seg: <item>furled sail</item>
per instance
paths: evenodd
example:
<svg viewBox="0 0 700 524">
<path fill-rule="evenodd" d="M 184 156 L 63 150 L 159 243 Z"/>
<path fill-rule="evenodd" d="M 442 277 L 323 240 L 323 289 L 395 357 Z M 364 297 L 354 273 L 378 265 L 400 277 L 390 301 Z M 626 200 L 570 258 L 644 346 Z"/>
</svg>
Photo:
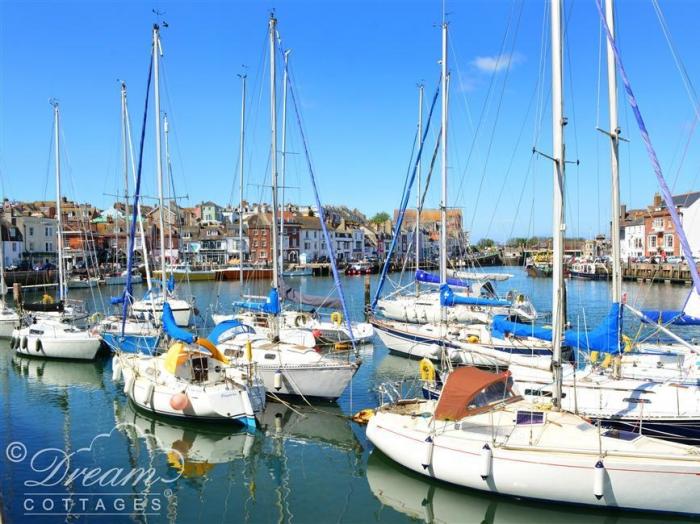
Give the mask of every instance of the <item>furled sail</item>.
<svg viewBox="0 0 700 524">
<path fill-rule="evenodd" d="M 273 315 L 276 315 L 280 313 L 280 303 L 278 290 L 275 288 L 271 288 L 267 298 L 264 302 L 258 302 L 238 301 L 233 303 L 234 307 L 260 312 Z"/>
<path fill-rule="evenodd" d="M 644 317 L 642 321 L 648 323 L 654 323 L 680 325 L 700 325 L 700 297 L 694 287 L 689 294 L 682 310 L 662 310 L 658 311 L 650 310 L 642 310 Z"/>
<path fill-rule="evenodd" d="M 416 281 L 423 283 L 440 285 L 440 280 L 439 276 L 423 270 L 417 270 L 415 276 Z M 467 280 L 456 278 L 448 278 L 447 282 L 450 286 L 461 287 L 471 289 L 471 283 Z"/>
<path fill-rule="evenodd" d="M 342 301 L 338 298 L 327 296 L 314 295 L 302 293 L 297 289 L 292 287 L 287 284 L 280 278 L 279 281 L 281 298 L 285 300 L 297 304 L 301 304 L 317 308 L 321 308 L 342 309 Z"/>
<path fill-rule="evenodd" d="M 510 307 L 512 303 L 506 300 L 472 296 L 466 296 L 455 294 L 447 284 L 440 287 L 440 302 L 442 306 L 450 307 L 457 305 L 469 305 L 495 307 Z"/>
<path fill-rule="evenodd" d="M 568 330 L 564 333 L 564 346 L 584 351 L 596 351 L 608 353 L 620 353 L 620 337 L 622 329 L 621 323 L 622 319 L 620 303 L 613 303 L 605 319 L 591 331 Z M 524 337 L 532 337 L 548 341 L 552 341 L 552 329 L 548 327 L 537 326 L 533 324 L 520 323 L 511 321 L 504 315 L 496 315 L 492 323 L 492 335 L 502 338 L 509 335 Z"/>
</svg>

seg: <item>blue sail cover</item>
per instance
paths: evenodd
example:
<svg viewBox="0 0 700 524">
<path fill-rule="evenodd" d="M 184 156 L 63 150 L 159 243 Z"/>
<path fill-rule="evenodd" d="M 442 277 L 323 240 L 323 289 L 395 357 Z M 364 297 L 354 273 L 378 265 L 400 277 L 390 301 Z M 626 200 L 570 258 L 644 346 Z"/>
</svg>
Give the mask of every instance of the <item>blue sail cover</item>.
<svg viewBox="0 0 700 524">
<path fill-rule="evenodd" d="M 589 332 L 573 330 L 565 332 L 563 342 L 565 346 L 582 351 L 596 351 L 608 353 L 619 353 L 620 349 L 621 317 L 622 319 L 620 303 L 613 303 L 606 317 L 599 325 Z M 493 318 L 492 325 L 492 335 L 503 339 L 507 334 L 523 337 L 532 337 L 547 341 L 552 341 L 552 329 L 534 325 L 509 321 L 506 316 L 498 315 Z"/>
<path fill-rule="evenodd" d="M 188 343 L 193 343 L 196 338 L 194 334 L 177 326 L 169 303 L 167 301 L 163 303 L 162 318 L 162 325 L 165 332 L 168 335 L 172 338 Z"/>
<path fill-rule="evenodd" d="M 280 303 L 278 290 L 272 287 L 265 302 L 250 302 L 242 301 L 234 302 L 232 306 L 236 307 L 269 314 L 276 315 L 280 313 Z"/>
<path fill-rule="evenodd" d="M 110 300 L 110 304 L 113 305 L 123 304 L 124 302 L 124 296 L 121 296 L 117 297 L 111 297 Z"/>
<path fill-rule="evenodd" d="M 172 293 L 174 291 L 175 287 L 175 279 L 173 274 L 171 272 L 171 274 L 167 282 L 167 290 Z"/>
<path fill-rule="evenodd" d="M 431 284 L 440 284 L 440 280 L 439 276 L 423 270 L 417 270 L 415 276 L 415 281 Z M 471 284 L 469 281 L 450 277 L 447 280 L 447 284 L 451 286 L 460 287 L 471 289 Z"/>
<path fill-rule="evenodd" d="M 649 324 L 655 324 L 657 323 L 666 325 L 669 324 L 685 326 L 695 326 L 700 325 L 700 318 L 693 316 L 687 315 L 682 311 L 672 311 L 670 310 L 660 311 L 642 310 L 644 317 L 642 321 Z"/>
<path fill-rule="evenodd" d="M 207 337 L 208 340 L 214 344 L 218 344 L 220 339 L 224 333 L 227 333 L 233 331 L 232 335 L 243 333 L 255 333 L 255 330 L 249 326 L 243 324 L 239 321 L 234 319 L 226 320 L 220 323 L 211 331 Z"/>
<path fill-rule="evenodd" d="M 456 295 L 447 284 L 440 287 L 440 300 L 441 306 L 445 306 L 449 307 L 457 305 L 472 305 L 479 306 L 502 307 L 507 307 L 512 306 L 510 302 L 506 300 L 477 297 L 468 297 L 460 295 Z"/>
</svg>

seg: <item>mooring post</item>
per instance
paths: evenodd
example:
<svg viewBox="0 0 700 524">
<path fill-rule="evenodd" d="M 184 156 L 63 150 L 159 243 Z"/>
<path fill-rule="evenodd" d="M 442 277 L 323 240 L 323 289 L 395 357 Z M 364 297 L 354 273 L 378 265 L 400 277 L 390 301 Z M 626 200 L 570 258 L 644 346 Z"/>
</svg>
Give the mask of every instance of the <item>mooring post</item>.
<svg viewBox="0 0 700 524">
<path fill-rule="evenodd" d="M 370 274 L 366 274 L 364 282 L 364 293 L 365 319 L 367 320 L 369 316 L 370 308 L 371 295 L 370 278 Z"/>
</svg>

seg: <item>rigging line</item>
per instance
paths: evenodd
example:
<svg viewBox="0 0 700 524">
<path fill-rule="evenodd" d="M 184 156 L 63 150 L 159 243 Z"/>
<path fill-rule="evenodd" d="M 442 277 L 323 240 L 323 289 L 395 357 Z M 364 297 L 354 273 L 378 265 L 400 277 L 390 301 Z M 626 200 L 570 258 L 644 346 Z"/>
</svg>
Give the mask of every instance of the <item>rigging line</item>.
<svg viewBox="0 0 700 524">
<path fill-rule="evenodd" d="M 687 72 L 685 65 L 676 48 L 671 37 L 669 28 L 665 18 L 657 0 L 652 0 L 652 3 L 663 32 L 665 38 L 674 59 L 674 62 L 682 78 L 684 86 L 689 97 L 697 119 L 700 119 L 700 106 L 694 86 Z"/>
<path fill-rule="evenodd" d="M 499 204 L 501 198 L 513 166 L 517 151 L 519 146 L 535 99 L 536 99 L 538 86 L 535 85 L 526 110 L 516 141 L 515 145 L 512 152 L 498 196 L 495 202 Z M 488 237 L 494 220 L 497 213 L 497 206 L 494 206 L 490 221 L 486 231 L 486 237 Z"/>
<path fill-rule="evenodd" d="M 308 145 L 295 95 L 295 82 L 291 82 L 293 75 L 289 74 L 289 92 L 296 117 L 306 159 L 314 195 L 325 240 L 328 245 L 328 249 L 331 260 L 331 267 L 333 276 L 341 303 L 351 344 L 354 352 L 357 357 L 358 351 L 355 339 L 352 332 L 352 324 L 349 316 L 344 293 L 335 259 L 333 246 L 325 222 L 325 214 L 321 202 L 312 164 L 312 160 L 309 152 Z"/>
<path fill-rule="evenodd" d="M 488 106 L 494 86 L 497 73 L 500 68 L 508 36 L 512 22 L 513 14 L 515 7 L 514 2 L 508 20 L 507 26 L 502 38 L 494 70 L 490 77 L 489 84 L 484 102 L 481 108 L 479 119 L 471 143 L 464 168 L 457 191 L 458 200 L 461 194 L 463 185 L 471 160 L 472 155 L 477 146 L 477 141 L 480 134 L 481 127 L 485 120 Z"/>
<path fill-rule="evenodd" d="M 513 54 L 519 31 L 520 23 L 522 18 L 523 2 L 520 2 L 520 10 L 519 10 L 506 67 L 498 102 L 493 126 L 491 132 L 487 149 L 486 156 L 478 189 L 470 226 L 470 230 L 473 230 L 474 222 L 476 218 L 478 210 L 480 197 L 486 175 L 497 128 L 504 98 L 505 90 L 513 63 Z"/>
<path fill-rule="evenodd" d="M 624 85 L 628 101 L 633 112 L 652 167 L 668 210 L 677 232 L 681 245 L 683 254 L 688 261 L 693 259 L 692 252 L 678 215 L 673 199 L 665 179 L 657 156 L 633 91 L 622 62 L 619 50 L 605 20 L 601 0 L 595 0 L 601 18 L 604 22 L 607 36 L 615 55 L 617 67 Z M 696 292 L 700 293 L 700 274 L 695 264 L 689 264 L 690 271 Z"/>
</svg>

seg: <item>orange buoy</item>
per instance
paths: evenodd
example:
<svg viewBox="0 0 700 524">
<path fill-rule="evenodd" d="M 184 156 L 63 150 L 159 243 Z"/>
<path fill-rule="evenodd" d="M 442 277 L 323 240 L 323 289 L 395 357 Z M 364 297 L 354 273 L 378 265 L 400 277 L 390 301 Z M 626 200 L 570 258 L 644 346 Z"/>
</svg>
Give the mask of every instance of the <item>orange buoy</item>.
<svg viewBox="0 0 700 524">
<path fill-rule="evenodd" d="M 172 396 L 170 400 L 170 404 L 171 408 L 175 410 L 182 411 L 188 407 L 189 403 L 189 399 L 185 393 L 177 393 Z"/>
</svg>

